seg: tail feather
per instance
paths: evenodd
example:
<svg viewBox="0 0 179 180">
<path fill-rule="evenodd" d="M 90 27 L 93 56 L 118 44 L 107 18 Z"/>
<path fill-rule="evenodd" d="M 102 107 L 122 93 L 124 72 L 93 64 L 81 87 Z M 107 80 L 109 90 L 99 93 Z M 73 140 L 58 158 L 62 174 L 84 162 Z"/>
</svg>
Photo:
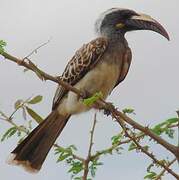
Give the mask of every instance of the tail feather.
<svg viewBox="0 0 179 180">
<path fill-rule="evenodd" d="M 56 111 L 52 111 L 48 117 L 31 132 L 12 152 L 13 156 L 9 162 L 8 163 L 10 164 L 21 165 L 27 170 L 31 172 L 37 172 L 41 167 L 48 153 L 55 141 L 62 131 L 66 124 L 70 116 L 66 117 L 65 117 L 61 115 Z"/>
</svg>

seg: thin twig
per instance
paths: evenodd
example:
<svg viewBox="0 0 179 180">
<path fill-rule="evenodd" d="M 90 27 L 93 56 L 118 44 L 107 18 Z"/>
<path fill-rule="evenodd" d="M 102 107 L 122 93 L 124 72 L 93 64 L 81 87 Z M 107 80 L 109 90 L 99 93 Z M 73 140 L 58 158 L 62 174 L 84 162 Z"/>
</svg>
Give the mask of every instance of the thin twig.
<svg viewBox="0 0 179 180">
<path fill-rule="evenodd" d="M 16 112 L 24 106 L 31 98 L 31 97 L 27 99 L 23 102 L 21 103 L 23 104 L 21 104 L 16 108 L 15 109 L 12 113 L 12 114 L 7 118 L 11 120 Z"/>
<path fill-rule="evenodd" d="M 133 140 L 130 139 L 126 139 L 128 140 L 120 141 L 116 143 L 110 147 L 102 150 L 101 151 L 97 151 L 94 155 L 91 156 L 91 160 L 98 159 L 99 156 L 104 155 L 108 153 L 110 153 L 120 146 L 124 144 L 127 144 L 131 142 Z M 135 137 L 137 141 L 138 141 L 145 136 L 143 135 L 139 135 Z"/>
<path fill-rule="evenodd" d="M 26 56 L 23 58 L 23 60 L 31 58 L 29 57 L 32 56 L 35 52 L 36 54 L 38 50 L 49 43 L 51 41 L 51 37 L 47 42 L 43 43 L 36 48 Z"/>
<path fill-rule="evenodd" d="M 86 157 L 90 158 L 91 157 L 91 153 L 93 144 L 94 132 L 97 121 L 97 117 L 96 119 L 97 115 L 95 112 L 94 116 L 94 120 L 92 129 L 90 133 L 90 142 L 89 147 L 88 156 Z"/>
<path fill-rule="evenodd" d="M 177 124 L 178 132 L 178 148 L 179 146 L 179 120 Z M 179 110 L 177 111 L 176 112 L 179 118 Z"/>
<path fill-rule="evenodd" d="M 97 120 L 96 117 L 97 116 L 95 112 L 94 117 L 94 119 L 92 128 L 90 132 L 90 140 L 88 152 L 87 157 L 84 162 L 84 167 L 83 180 L 87 180 L 87 178 L 89 170 L 89 165 L 91 158 L 91 154 L 93 143 L 94 133 Z"/>
<path fill-rule="evenodd" d="M 156 177 L 154 180 L 160 180 L 162 177 L 162 175 L 163 177 L 166 171 L 165 167 Z M 176 158 L 174 159 L 165 166 L 168 167 L 168 168 L 178 160 Z"/>
</svg>

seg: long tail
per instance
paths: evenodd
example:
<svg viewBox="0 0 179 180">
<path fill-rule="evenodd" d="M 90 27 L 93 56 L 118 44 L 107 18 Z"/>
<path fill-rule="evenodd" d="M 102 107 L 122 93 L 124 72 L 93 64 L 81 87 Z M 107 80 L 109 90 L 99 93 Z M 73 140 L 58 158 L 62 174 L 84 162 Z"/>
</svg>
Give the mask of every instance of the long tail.
<svg viewBox="0 0 179 180">
<path fill-rule="evenodd" d="M 22 165 L 25 169 L 26 170 L 30 172 L 38 172 L 40 169 L 48 153 L 55 141 L 62 131 L 66 124 L 70 116 L 66 117 L 65 117 L 61 115 L 56 111 L 52 111 L 47 118 L 32 131 L 12 152 L 12 156 L 8 161 L 9 164 Z"/>
</svg>

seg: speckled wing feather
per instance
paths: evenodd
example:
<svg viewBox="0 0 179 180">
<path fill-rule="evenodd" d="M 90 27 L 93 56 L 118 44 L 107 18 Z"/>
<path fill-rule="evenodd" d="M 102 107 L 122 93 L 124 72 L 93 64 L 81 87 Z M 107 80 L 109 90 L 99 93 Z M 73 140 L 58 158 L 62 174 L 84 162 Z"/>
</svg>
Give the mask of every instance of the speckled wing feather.
<svg viewBox="0 0 179 180">
<path fill-rule="evenodd" d="M 84 44 L 75 54 L 69 62 L 66 67 L 61 77 L 63 81 L 64 81 L 70 84 L 70 85 L 74 85 L 82 78 L 83 78 L 86 73 L 91 69 L 99 62 L 101 58 L 108 46 L 108 42 L 106 38 L 104 38 L 100 37 L 92 41 L 87 44 Z M 67 90 L 61 86 L 58 86 L 53 100 L 53 104 L 52 109 L 55 109 L 58 105 L 63 97 L 67 92 Z"/>
</svg>

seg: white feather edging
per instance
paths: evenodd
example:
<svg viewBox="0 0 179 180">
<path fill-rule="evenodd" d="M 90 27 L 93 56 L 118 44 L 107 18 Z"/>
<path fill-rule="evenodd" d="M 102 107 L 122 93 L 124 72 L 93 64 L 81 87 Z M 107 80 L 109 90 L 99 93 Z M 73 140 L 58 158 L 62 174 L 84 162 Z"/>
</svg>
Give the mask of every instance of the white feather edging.
<svg viewBox="0 0 179 180">
<path fill-rule="evenodd" d="M 28 161 L 21 161 L 15 160 L 16 154 L 12 153 L 11 153 L 7 159 L 6 162 L 7 164 L 12 165 L 20 166 L 25 169 L 25 171 L 29 172 L 30 173 L 34 174 L 39 172 L 39 170 L 35 169 L 32 167 L 31 166 L 30 162 Z"/>
</svg>

